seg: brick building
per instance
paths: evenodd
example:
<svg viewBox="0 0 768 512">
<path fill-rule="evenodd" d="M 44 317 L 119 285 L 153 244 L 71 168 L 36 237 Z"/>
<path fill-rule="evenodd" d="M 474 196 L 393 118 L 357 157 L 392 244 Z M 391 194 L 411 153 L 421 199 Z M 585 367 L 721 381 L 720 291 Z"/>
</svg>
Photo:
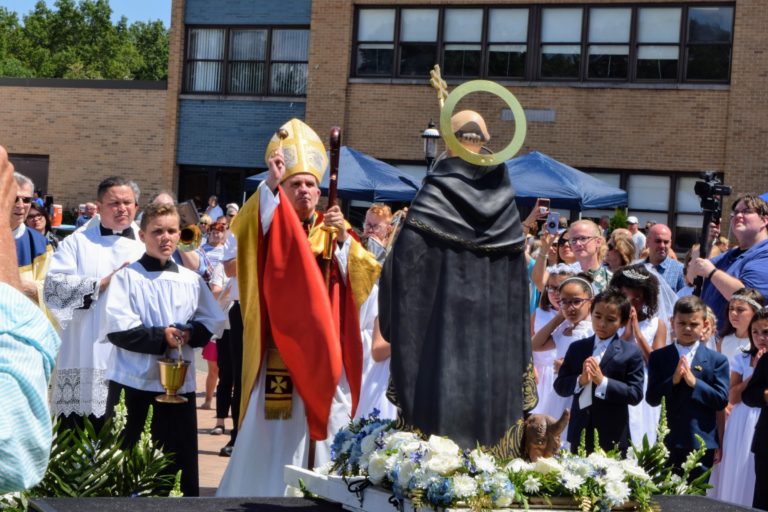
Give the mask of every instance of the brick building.
<svg viewBox="0 0 768 512">
<path fill-rule="evenodd" d="M 242 200 L 244 177 L 262 170 L 266 142 L 277 127 L 291 117 L 303 118 L 323 136 L 331 125 L 342 126 L 344 144 L 410 170 L 424 168 L 420 134 L 430 120 L 439 118 L 436 96 L 428 84 L 428 69 L 439 62 L 450 88 L 470 79 L 487 78 L 509 87 L 527 111 L 528 134 L 522 153 L 537 150 L 628 190 L 631 214 L 676 226 L 678 241 L 687 244 L 701 222 L 693 185 L 700 170 L 718 170 L 736 193 L 768 191 L 768 166 L 763 162 L 768 112 L 764 25 L 768 25 L 768 4 L 761 0 L 636 0 L 535 0 L 355 0 L 174 0 L 168 78 L 166 90 L 61 90 L 1 85 L 3 111 L 12 121 L 0 130 L 0 138 L 14 155 L 48 157 L 50 169 L 49 189 L 61 197 L 74 198 L 91 189 L 99 168 L 135 174 L 146 190 L 175 187 L 181 197 L 204 201 L 207 194 L 216 192 L 223 202 Z M 461 102 L 483 113 L 495 138 L 490 147 L 501 148 L 515 130 L 504 105 L 496 98 L 478 94 Z M 73 104 L 92 113 L 50 116 Z M 142 165 L 129 158 L 131 148 L 141 148 Z M 77 139 L 79 157 L 63 157 Z M 57 137 L 41 136 L 56 125 Z M 127 110 L 140 116 L 114 115 Z"/>
<path fill-rule="evenodd" d="M 53 195 L 56 202 L 70 209 L 81 203 L 94 199 L 98 183 L 107 176 L 119 174 L 133 177 L 145 193 L 173 187 L 173 156 L 166 125 L 167 96 L 165 82 L 28 79 L 2 78 L 0 82 L 0 111 L 2 115 L 0 126 L 0 141 L 8 150 L 17 170 L 31 177 L 42 192 Z"/>
</svg>

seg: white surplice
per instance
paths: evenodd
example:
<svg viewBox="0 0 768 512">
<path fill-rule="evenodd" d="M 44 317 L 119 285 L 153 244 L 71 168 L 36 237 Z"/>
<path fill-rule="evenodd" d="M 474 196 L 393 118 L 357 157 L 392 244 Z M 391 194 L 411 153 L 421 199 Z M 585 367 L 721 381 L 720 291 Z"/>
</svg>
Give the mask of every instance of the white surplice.
<svg viewBox="0 0 768 512">
<path fill-rule="evenodd" d="M 135 224 L 130 225 L 136 239 L 112 235 L 102 235 L 100 223 L 94 222 L 86 228 L 65 238 L 52 256 L 44 288 L 44 298 L 49 311 L 54 315 L 60 327 L 62 343 L 58 357 L 52 387 L 51 409 L 54 415 L 93 415 L 99 418 L 105 414 L 107 394 L 106 371 L 112 345 L 98 343 L 98 336 L 105 318 L 99 303 L 99 281 L 124 264 L 136 261 L 144 252 L 144 244 L 139 241 L 138 228 Z M 86 309 L 82 308 L 90 299 L 91 305 Z"/>
</svg>

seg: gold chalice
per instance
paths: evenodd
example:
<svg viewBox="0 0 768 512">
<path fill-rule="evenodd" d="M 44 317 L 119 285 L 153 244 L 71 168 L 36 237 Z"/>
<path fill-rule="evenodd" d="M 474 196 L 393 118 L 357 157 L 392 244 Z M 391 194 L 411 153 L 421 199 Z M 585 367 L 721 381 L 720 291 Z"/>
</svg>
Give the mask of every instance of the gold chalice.
<svg viewBox="0 0 768 512">
<path fill-rule="evenodd" d="M 155 401 L 163 403 L 188 403 L 187 398 L 177 395 L 177 392 L 183 385 L 190 362 L 183 359 L 182 354 L 181 346 L 177 347 L 178 353 L 178 358 L 174 359 L 170 357 L 169 351 L 166 351 L 166 356 L 158 361 L 161 385 L 166 389 L 166 393 L 155 397 Z"/>
</svg>

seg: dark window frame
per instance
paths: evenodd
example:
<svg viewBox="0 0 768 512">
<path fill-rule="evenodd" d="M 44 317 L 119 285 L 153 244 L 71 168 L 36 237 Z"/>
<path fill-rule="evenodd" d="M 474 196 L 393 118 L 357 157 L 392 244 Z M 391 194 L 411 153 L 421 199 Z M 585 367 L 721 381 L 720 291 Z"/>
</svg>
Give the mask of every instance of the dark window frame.
<svg viewBox="0 0 768 512">
<path fill-rule="evenodd" d="M 674 251 L 687 251 L 691 246 L 681 245 L 678 241 L 678 232 L 687 228 L 678 228 L 677 217 L 681 215 L 694 215 L 703 217 L 703 211 L 693 211 L 678 209 L 677 200 L 677 193 L 680 187 L 680 179 L 685 178 L 695 178 L 700 179 L 700 173 L 689 171 L 661 171 L 649 169 L 635 169 L 631 170 L 596 167 L 594 168 L 579 168 L 583 172 L 591 174 L 605 174 L 618 175 L 620 181 L 619 188 L 628 192 L 629 176 L 643 177 L 641 176 L 668 177 L 670 181 L 668 200 L 668 208 L 664 210 L 629 208 L 630 215 L 634 213 L 658 215 L 661 220 L 657 221 L 665 224 L 671 229 Z M 721 181 L 725 181 L 725 174 L 717 170 L 716 175 Z M 724 216 L 729 204 L 729 199 L 725 198 L 723 202 Z"/>
<path fill-rule="evenodd" d="M 415 78 L 411 75 L 400 75 L 401 44 L 400 35 L 401 13 L 403 9 L 425 8 L 438 10 L 437 45 L 437 63 L 444 69 L 444 50 L 446 43 L 443 38 L 445 9 L 483 9 L 481 44 L 481 63 L 479 76 L 461 77 L 444 74 L 444 78 L 486 78 L 507 81 L 538 81 L 572 83 L 585 83 L 594 82 L 623 84 L 627 83 L 648 84 L 729 84 L 731 80 L 736 3 L 732 1 L 712 3 L 700 2 L 653 3 L 633 2 L 612 4 L 596 3 L 570 4 L 514 4 L 468 5 L 464 4 L 448 5 L 386 5 L 376 4 L 355 6 L 350 73 L 350 78 L 363 79 L 388 78 L 392 79 Z M 675 43 L 658 43 L 653 46 L 673 46 L 677 48 L 678 61 L 675 79 L 646 79 L 637 77 L 638 50 L 641 45 L 638 41 L 639 12 L 640 8 L 681 8 L 679 41 Z M 582 26 L 580 48 L 579 76 L 575 78 L 541 77 L 541 27 L 543 12 L 547 8 L 582 8 Z M 631 8 L 629 42 L 625 43 L 593 43 L 601 45 L 629 46 L 627 78 L 614 78 L 592 77 L 588 76 L 589 64 L 589 28 L 590 12 L 591 8 Z M 490 9 L 528 9 L 528 22 L 524 77 L 493 76 L 489 72 L 489 23 Z M 730 40 L 726 42 L 691 43 L 688 39 L 689 9 L 702 7 L 724 7 L 733 9 L 730 31 Z M 688 79 L 688 57 L 691 46 L 718 45 L 731 48 L 727 76 L 723 79 Z M 358 41 L 358 34 L 360 10 L 394 9 L 395 15 L 393 37 L 391 41 Z M 357 74 L 358 47 L 362 44 L 387 44 L 393 47 L 392 73 L 387 74 Z M 521 41 L 507 44 L 523 44 Z"/>
<path fill-rule="evenodd" d="M 190 94 L 206 96 L 259 97 L 294 97 L 301 98 L 306 97 L 306 89 L 303 94 L 271 93 L 272 65 L 281 63 L 302 64 L 307 65 L 307 76 L 309 65 L 309 48 L 307 48 L 307 61 L 288 61 L 272 59 L 272 50 L 273 32 L 277 30 L 307 30 L 311 39 L 311 30 L 309 25 L 207 25 L 195 24 L 185 26 L 185 37 L 184 60 L 182 83 L 182 94 Z M 263 62 L 259 60 L 234 60 L 230 58 L 230 48 L 231 34 L 233 30 L 267 30 L 264 66 L 265 66 L 262 90 L 257 93 L 247 92 L 243 93 L 230 91 L 230 64 L 241 62 Z M 191 29 L 213 29 L 224 30 L 224 56 L 222 60 L 214 59 L 189 59 L 189 38 Z M 221 90 L 217 91 L 199 91 L 189 90 L 187 86 L 189 71 L 189 63 L 202 61 L 215 62 L 222 62 Z"/>
</svg>

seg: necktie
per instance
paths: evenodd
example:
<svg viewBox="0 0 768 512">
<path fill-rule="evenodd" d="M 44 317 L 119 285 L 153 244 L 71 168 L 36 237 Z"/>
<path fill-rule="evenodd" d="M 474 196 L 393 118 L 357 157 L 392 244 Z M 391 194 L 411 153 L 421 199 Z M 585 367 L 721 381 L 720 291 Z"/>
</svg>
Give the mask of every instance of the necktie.
<svg viewBox="0 0 768 512">
<path fill-rule="evenodd" d="M 590 380 L 583 388 L 579 396 L 579 406 L 582 410 L 592 405 L 593 384 Z M 593 355 L 599 362 L 607 347 L 608 343 L 608 342 L 602 341 L 596 342 L 596 346 L 593 350 Z"/>
</svg>

